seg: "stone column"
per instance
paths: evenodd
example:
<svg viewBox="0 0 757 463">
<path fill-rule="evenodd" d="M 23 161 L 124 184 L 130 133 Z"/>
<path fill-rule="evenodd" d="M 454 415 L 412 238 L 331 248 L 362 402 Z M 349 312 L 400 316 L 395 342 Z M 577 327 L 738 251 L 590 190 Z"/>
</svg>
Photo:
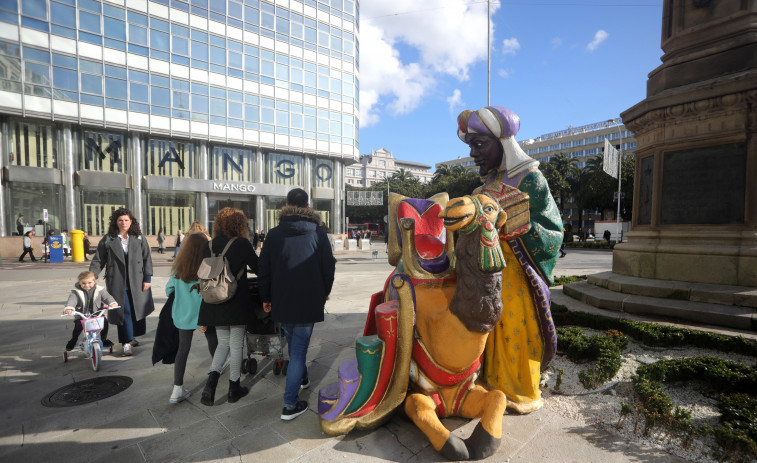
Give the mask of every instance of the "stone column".
<svg viewBox="0 0 757 463">
<path fill-rule="evenodd" d="M 143 227 L 146 222 L 143 209 L 144 199 L 142 185 L 142 179 L 144 174 L 143 169 L 143 158 L 144 148 L 143 141 L 138 133 L 133 133 L 128 137 L 129 143 L 129 151 L 132 183 L 131 210 L 135 217 Z"/>
<path fill-rule="evenodd" d="M 74 183 L 74 175 L 76 168 L 76 158 L 74 150 L 74 146 L 72 130 L 70 124 L 62 124 L 58 126 L 58 141 L 59 151 L 62 155 L 63 177 L 65 217 L 65 224 L 61 227 L 70 230 L 80 228 L 77 218 L 77 189 Z"/>
<path fill-rule="evenodd" d="M 6 206 L 6 185 L 0 180 L 0 237 L 5 237 L 10 235 L 10 233 L 16 229 L 16 217 L 7 217 L 8 209 Z M 10 130 L 7 121 L 3 120 L 0 124 L 0 173 L 6 165 L 10 148 Z M 7 227 L 10 222 L 10 229 Z"/>
<path fill-rule="evenodd" d="M 265 230 L 268 224 L 265 224 L 264 197 L 256 193 L 254 197 L 255 203 L 255 227 L 260 230 Z M 254 182 L 260 184 L 265 183 L 264 171 L 265 167 L 264 157 L 262 149 L 258 148 L 256 151 L 255 176 Z M 271 224 L 272 228 L 275 224 Z"/>
<path fill-rule="evenodd" d="M 209 169 L 209 155 L 207 142 L 201 141 L 197 144 L 199 151 L 199 169 L 200 179 L 206 180 L 210 180 Z M 209 224 L 208 209 L 208 194 L 205 192 L 199 192 L 198 195 L 199 209 L 197 212 L 197 220 L 207 229 Z"/>
<path fill-rule="evenodd" d="M 334 196 L 333 207 L 332 216 L 333 214 L 332 232 L 336 234 L 344 233 L 344 227 L 345 195 L 345 185 L 343 162 L 341 159 L 334 159 L 334 170 L 333 174 Z"/>
</svg>

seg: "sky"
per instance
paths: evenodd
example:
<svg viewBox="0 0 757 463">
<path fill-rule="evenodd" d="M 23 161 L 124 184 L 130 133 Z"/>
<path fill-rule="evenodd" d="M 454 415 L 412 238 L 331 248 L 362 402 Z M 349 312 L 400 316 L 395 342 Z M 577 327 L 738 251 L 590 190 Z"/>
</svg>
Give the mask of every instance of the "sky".
<svg viewBox="0 0 757 463">
<path fill-rule="evenodd" d="M 515 139 L 520 141 L 552 132 L 620 117 L 621 113 L 645 99 L 647 75 L 660 65 L 663 52 L 661 48 L 662 0 L 540 0 L 500 1 L 491 0 L 491 105 L 508 107 L 521 118 L 521 128 Z M 384 147 L 397 159 L 427 164 L 434 170 L 435 163 L 468 156 L 469 150 L 456 136 L 456 117 L 464 109 L 478 109 L 487 105 L 487 79 L 486 0 L 360 0 L 360 154 Z"/>
</svg>

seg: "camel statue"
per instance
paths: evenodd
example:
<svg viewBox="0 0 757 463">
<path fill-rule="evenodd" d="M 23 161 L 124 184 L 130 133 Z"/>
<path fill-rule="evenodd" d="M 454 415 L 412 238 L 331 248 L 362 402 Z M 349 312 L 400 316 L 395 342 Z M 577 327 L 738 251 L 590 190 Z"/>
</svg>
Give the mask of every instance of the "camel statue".
<svg viewBox="0 0 757 463">
<path fill-rule="evenodd" d="M 501 315 L 502 270 L 505 265 L 499 242 L 498 231 L 505 223 L 507 216 L 500 208 L 498 202 L 486 195 L 472 195 L 450 200 L 441 217 L 447 230 L 460 232 L 451 265 L 457 273 L 457 282 L 454 294 L 448 306 L 422 307 L 416 313 L 416 337 L 413 349 L 410 378 L 410 390 L 404 404 L 405 412 L 430 440 L 433 447 L 449 460 L 483 459 L 491 455 L 499 448 L 502 429 L 502 419 L 506 406 L 506 398 L 500 390 L 488 390 L 475 382 L 488 335 Z M 464 441 L 447 430 L 437 418 L 451 415 L 480 419 L 471 436 Z"/>
<path fill-rule="evenodd" d="M 504 393 L 498 390 L 488 390 L 475 382 L 488 335 L 501 315 L 502 270 L 505 264 L 497 233 L 506 228 L 507 215 L 499 202 L 484 194 L 448 200 L 444 193 L 426 201 L 393 195 L 390 199 L 390 223 L 396 223 L 397 233 L 390 236 L 389 259 L 397 268 L 388 279 L 383 292 L 374 294 L 364 335 L 356 339 L 356 360 L 345 362 L 339 367 L 339 381 L 320 390 L 318 407 L 322 430 L 331 435 L 345 434 L 353 429 L 371 429 L 385 422 L 394 410 L 404 403 L 405 412 L 428 437 L 433 447 L 444 456 L 453 460 L 479 459 L 492 455 L 500 445 L 502 419 L 507 403 Z M 481 419 L 473 432 L 466 441 L 452 435 L 439 420 L 447 415 Z"/>
</svg>

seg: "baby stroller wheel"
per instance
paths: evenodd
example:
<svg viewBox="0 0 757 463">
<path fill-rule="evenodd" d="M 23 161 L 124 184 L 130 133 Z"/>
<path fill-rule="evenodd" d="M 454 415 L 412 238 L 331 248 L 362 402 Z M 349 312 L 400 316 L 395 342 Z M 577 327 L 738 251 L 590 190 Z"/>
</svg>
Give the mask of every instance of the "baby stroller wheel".
<svg viewBox="0 0 757 463">
<path fill-rule="evenodd" d="M 241 362 L 241 368 L 240 372 L 245 375 L 248 371 L 247 370 L 247 364 L 248 360 L 247 359 L 243 359 Z"/>
<path fill-rule="evenodd" d="M 257 369 L 257 360 L 254 358 L 250 358 L 247 362 L 247 370 L 248 374 L 253 375 L 256 373 Z"/>
<path fill-rule="evenodd" d="M 273 371 L 274 375 L 278 375 L 281 373 L 283 365 L 283 361 L 279 359 L 277 359 L 274 365 Z"/>
<path fill-rule="evenodd" d="M 63 353 L 64 363 L 66 363 L 68 362 L 68 352 L 65 352 Z"/>
<path fill-rule="evenodd" d="M 286 375 L 288 370 L 289 360 L 285 360 L 284 362 L 283 360 L 283 366 L 282 371 L 284 375 Z"/>
</svg>

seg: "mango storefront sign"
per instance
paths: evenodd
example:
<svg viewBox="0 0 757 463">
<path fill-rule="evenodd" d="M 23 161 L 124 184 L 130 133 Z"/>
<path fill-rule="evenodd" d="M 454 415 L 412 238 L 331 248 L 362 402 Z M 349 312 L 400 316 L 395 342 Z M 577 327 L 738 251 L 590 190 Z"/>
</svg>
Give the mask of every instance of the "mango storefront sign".
<svg viewBox="0 0 757 463">
<path fill-rule="evenodd" d="M 217 182 L 213 181 L 213 192 L 236 192 L 251 193 L 255 191 L 256 189 L 255 185 L 251 184 L 238 183 L 222 182 Z"/>
<path fill-rule="evenodd" d="M 221 180 L 168 177 L 148 175 L 144 177 L 144 186 L 147 190 L 168 191 L 198 192 L 245 195 L 264 195 L 285 196 L 292 186 L 261 183 L 237 182 Z"/>
</svg>

